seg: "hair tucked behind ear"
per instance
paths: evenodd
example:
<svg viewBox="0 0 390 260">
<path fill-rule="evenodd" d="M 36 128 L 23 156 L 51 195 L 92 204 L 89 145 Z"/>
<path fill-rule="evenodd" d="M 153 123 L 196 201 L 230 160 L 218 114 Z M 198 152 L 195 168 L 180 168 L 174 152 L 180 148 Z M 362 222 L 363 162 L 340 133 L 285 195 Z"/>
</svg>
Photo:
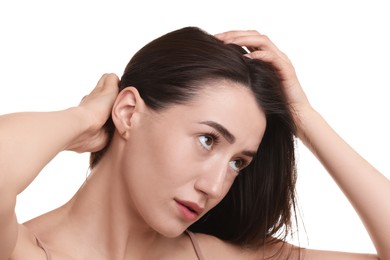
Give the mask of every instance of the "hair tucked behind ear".
<svg viewBox="0 0 390 260">
<path fill-rule="evenodd" d="M 128 64 L 121 79 L 120 89 L 129 86 L 136 87 L 147 106 L 155 110 L 160 110 L 175 104 L 184 104 L 193 98 L 204 86 L 206 81 L 222 79 L 240 83 L 250 89 L 256 98 L 259 106 L 265 112 L 267 123 L 265 133 L 256 155 L 252 162 L 236 179 L 225 198 L 201 219 L 188 228 L 193 231 L 206 233 L 245 247 L 259 247 L 277 238 L 285 239 L 291 230 L 291 221 L 295 208 L 295 192 L 296 172 L 294 152 L 295 148 L 294 134 L 295 129 L 290 110 L 277 73 L 272 65 L 261 61 L 249 59 L 243 56 L 244 51 L 241 47 L 234 45 L 227 45 L 212 36 L 197 28 L 187 27 L 167 34 L 149 43 L 133 56 Z M 91 154 L 91 167 L 95 166 L 104 154 L 105 150 Z M 110 119 L 106 124 L 107 131 L 111 137 L 115 130 Z"/>
</svg>

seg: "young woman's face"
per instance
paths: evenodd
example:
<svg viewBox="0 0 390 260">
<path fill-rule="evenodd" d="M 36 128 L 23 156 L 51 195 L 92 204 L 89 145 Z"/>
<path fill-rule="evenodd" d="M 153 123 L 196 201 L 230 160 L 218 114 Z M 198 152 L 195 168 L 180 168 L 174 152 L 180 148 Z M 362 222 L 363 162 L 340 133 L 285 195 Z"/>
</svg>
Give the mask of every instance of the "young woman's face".
<svg viewBox="0 0 390 260">
<path fill-rule="evenodd" d="M 218 81 L 205 88 L 196 98 L 186 105 L 176 105 L 157 113 L 150 112 L 140 115 L 137 125 L 132 128 L 126 147 L 123 165 L 123 170 L 132 205 L 148 225 L 160 233 L 168 237 L 174 237 L 180 234 L 203 215 L 221 201 L 228 191 L 240 170 L 252 161 L 252 156 L 256 151 L 262 138 L 266 125 L 265 116 L 258 106 L 252 93 L 247 89 L 236 83 L 225 81 Z"/>
</svg>

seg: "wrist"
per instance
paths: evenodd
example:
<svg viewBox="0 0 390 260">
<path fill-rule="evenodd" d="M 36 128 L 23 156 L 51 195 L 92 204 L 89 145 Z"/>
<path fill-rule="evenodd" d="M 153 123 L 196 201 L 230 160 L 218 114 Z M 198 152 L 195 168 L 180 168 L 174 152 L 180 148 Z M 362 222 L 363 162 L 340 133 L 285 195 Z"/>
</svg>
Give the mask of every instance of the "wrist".
<svg viewBox="0 0 390 260">
<path fill-rule="evenodd" d="M 107 143 L 107 134 L 102 123 L 98 121 L 84 108 L 80 106 L 81 107 L 77 107 L 69 108 L 68 111 L 72 118 L 72 122 L 74 130 L 75 131 L 73 135 L 74 136 L 65 148 L 67 150 L 74 151 L 80 153 L 97 151 L 103 148 Z"/>
<path fill-rule="evenodd" d="M 88 134 L 93 132 L 92 120 L 90 118 L 84 108 L 80 107 L 73 107 L 69 108 L 64 111 L 69 117 L 70 118 L 68 122 L 71 124 L 71 129 L 73 129 L 72 137 L 73 135 L 73 137 L 67 145 L 65 149 L 66 150 L 74 150 L 74 147 L 78 145 L 79 142 L 80 144 L 80 140 L 87 138 Z"/>
<path fill-rule="evenodd" d="M 74 126 L 77 135 L 81 135 L 93 130 L 92 119 L 91 121 L 90 117 L 83 107 L 78 106 L 76 107 L 72 107 L 65 110 L 71 115 L 72 119 L 73 124 L 74 122 Z"/>
<path fill-rule="evenodd" d="M 319 113 L 310 105 L 308 105 L 304 107 L 299 109 L 294 109 L 294 119 L 296 126 L 297 133 L 296 131 L 296 136 L 304 142 L 307 136 L 307 132 L 311 123 L 312 122 L 316 120 L 314 119 L 320 117 Z"/>
</svg>

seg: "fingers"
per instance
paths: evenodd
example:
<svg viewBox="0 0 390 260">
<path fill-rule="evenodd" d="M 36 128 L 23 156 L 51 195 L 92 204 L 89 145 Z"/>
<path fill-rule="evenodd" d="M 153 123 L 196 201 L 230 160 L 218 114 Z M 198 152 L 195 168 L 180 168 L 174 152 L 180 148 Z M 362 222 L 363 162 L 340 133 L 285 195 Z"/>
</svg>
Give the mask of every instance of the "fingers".
<svg viewBox="0 0 390 260">
<path fill-rule="evenodd" d="M 275 59 L 275 57 L 272 53 L 264 51 L 254 51 L 250 53 L 243 55 L 245 56 L 252 59 L 256 59 L 268 62 L 272 62 L 273 63 Z"/>
<path fill-rule="evenodd" d="M 282 66 L 283 67 L 290 64 L 288 57 L 282 52 L 278 48 L 267 36 L 260 33 L 254 30 L 233 30 L 229 31 L 215 35 L 215 37 L 223 41 L 227 44 L 231 43 L 246 47 L 251 53 L 245 55 L 247 57 L 273 63 L 278 69 L 283 70 Z"/>
<path fill-rule="evenodd" d="M 84 152 L 85 151 L 96 152 L 101 150 L 107 145 L 109 137 L 108 138 L 108 133 L 102 129 L 97 135 L 88 142 L 88 147 L 83 147 Z"/>
<path fill-rule="evenodd" d="M 93 136 L 89 137 L 82 136 L 84 137 L 82 138 L 81 138 L 70 146 L 66 148 L 66 150 L 73 151 L 78 153 L 91 152 L 96 152 L 101 150 L 107 145 L 109 137 L 107 132 L 103 129 L 102 129 Z"/>
<path fill-rule="evenodd" d="M 266 50 L 276 52 L 280 52 L 276 45 L 265 35 L 259 33 L 259 32 L 252 30 L 247 31 L 230 31 L 215 35 L 215 37 L 223 41 L 228 44 L 229 43 L 237 44 L 238 45 L 247 47 L 251 51 L 262 50 Z"/>
<path fill-rule="evenodd" d="M 96 88 L 112 87 L 116 87 L 117 88 L 119 83 L 119 79 L 117 75 L 113 73 L 105 73 L 107 74 L 103 74 L 101 78 L 99 80 L 97 84 Z"/>
<path fill-rule="evenodd" d="M 100 96 L 105 95 L 113 96 L 113 99 L 118 94 L 119 90 L 118 86 L 119 82 L 119 79 L 117 75 L 113 73 L 107 73 L 102 75 L 98 82 L 96 86 L 89 94 L 84 96 L 81 100 L 80 104 L 87 102 L 90 100 Z"/>
<path fill-rule="evenodd" d="M 221 33 L 214 35 L 217 38 L 225 42 L 235 38 L 238 37 L 252 35 L 260 35 L 260 33 L 254 30 L 233 30 L 229 31 Z"/>
<path fill-rule="evenodd" d="M 229 31 L 215 35 L 215 37 L 227 44 L 232 43 L 246 48 L 251 52 L 243 55 L 249 58 L 264 61 L 273 64 L 281 79 L 283 88 L 287 96 L 289 103 L 296 107 L 306 107 L 310 106 L 306 96 L 301 87 L 293 66 L 288 56 L 281 52 L 273 42 L 265 35 L 263 35 L 258 32 L 253 30 L 247 31 Z"/>
</svg>

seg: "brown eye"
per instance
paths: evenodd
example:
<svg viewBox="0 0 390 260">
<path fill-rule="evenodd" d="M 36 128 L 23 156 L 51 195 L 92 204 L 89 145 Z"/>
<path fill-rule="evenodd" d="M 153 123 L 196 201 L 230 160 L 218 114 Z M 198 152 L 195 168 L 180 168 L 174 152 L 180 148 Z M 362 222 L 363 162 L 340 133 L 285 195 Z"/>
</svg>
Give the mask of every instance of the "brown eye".
<svg viewBox="0 0 390 260">
<path fill-rule="evenodd" d="M 244 168 L 245 166 L 245 162 L 243 160 L 239 159 L 231 161 L 230 160 L 229 164 L 232 169 L 237 172 L 238 172 Z"/>
<path fill-rule="evenodd" d="M 205 148 L 207 150 L 211 150 L 214 143 L 214 138 L 208 135 L 203 135 L 199 136 L 199 141 L 203 148 Z"/>
</svg>

